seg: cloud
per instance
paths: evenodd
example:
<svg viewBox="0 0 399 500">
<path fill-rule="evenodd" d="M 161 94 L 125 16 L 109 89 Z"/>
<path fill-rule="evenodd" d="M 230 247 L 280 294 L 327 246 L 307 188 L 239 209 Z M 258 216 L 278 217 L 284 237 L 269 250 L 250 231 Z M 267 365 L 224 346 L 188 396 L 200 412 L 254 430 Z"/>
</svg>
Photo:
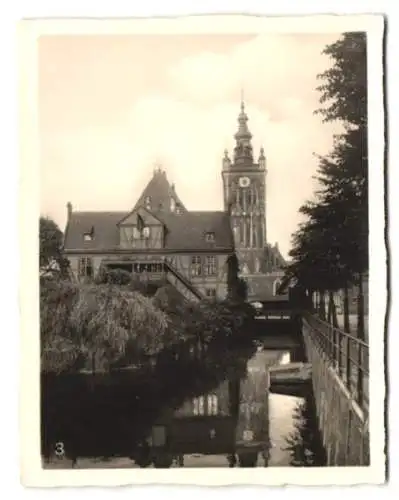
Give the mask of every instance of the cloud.
<svg viewBox="0 0 399 500">
<path fill-rule="evenodd" d="M 295 36 L 260 36 L 237 44 L 224 53 L 198 52 L 178 60 L 160 76 L 158 88 L 132 97 L 126 95 L 127 108 L 99 126 L 94 120 L 91 127 L 49 130 L 44 141 L 45 164 L 56 158 L 61 168 L 56 173 L 45 167 L 42 209 L 63 218 L 65 203 L 70 199 L 79 209 L 130 209 L 151 176 L 154 162 L 158 160 L 163 164 L 183 201 L 189 209 L 222 209 L 221 163 L 224 148 L 233 149 L 239 109 L 240 89 L 244 89 L 246 106 L 255 154 L 264 146 L 268 164 L 267 189 L 267 216 L 268 238 L 271 242 L 278 241 L 283 252 L 288 253 L 291 235 L 299 223 L 298 207 L 312 195 L 313 185 L 312 176 L 318 167 L 312 152 L 325 153 L 331 148 L 334 127 L 323 125 L 313 112 L 318 106 L 319 94 L 314 90 L 317 84 L 316 75 L 326 69 L 329 61 L 320 53 L 325 45 L 337 37 L 299 35 Z M 51 191 L 59 186 L 61 177 L 64 184 L 62 205 L 57 199 L 57 209 Z"/>
</svg>

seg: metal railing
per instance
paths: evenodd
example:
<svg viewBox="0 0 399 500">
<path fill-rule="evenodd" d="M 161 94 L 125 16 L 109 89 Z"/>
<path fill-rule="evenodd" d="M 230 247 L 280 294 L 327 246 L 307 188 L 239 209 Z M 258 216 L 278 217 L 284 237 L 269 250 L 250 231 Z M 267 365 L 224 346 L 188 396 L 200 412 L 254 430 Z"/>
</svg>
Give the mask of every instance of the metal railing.
<svg viewBox="0 0 399 500">
<path fill-rule="evenodd" d="M 310 327 L 310 331 L 312 338 L 316 345 L 325 355 L 333 368 L 335 369 L 341 380 L 345 385 L 351 396 L 356 402 L 366 415 L 368 414 L 369 402 L 369 345 L 365 342 L 333 326 L 310 313 L 306 313 L 304 316 Z"/>
</svg>

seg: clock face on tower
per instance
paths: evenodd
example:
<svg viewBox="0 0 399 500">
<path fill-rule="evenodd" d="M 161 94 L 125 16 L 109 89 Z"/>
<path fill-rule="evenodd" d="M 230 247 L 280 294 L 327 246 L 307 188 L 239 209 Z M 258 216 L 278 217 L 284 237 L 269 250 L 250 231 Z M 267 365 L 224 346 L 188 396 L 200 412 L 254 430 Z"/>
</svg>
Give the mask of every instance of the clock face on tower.
<svg viewBox="0 0 399 500">
<path fill-rule="evenodd" d="M 239 186 L 243 188 L 248 187 L 250 184 L 250 179 L 247 177 L 240 177 L 239 180 Z"/>
</svg>

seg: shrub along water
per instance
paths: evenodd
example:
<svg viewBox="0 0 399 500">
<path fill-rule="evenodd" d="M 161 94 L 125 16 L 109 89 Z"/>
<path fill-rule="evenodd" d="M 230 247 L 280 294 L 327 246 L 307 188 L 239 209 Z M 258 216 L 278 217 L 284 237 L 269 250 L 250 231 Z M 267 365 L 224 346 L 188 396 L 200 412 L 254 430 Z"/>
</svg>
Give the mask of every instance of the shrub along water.
<svg viewBox="0 0 399 500">
<path fill-rule="evenodd" d="M 42 279 L 41 287 L 42 435 L 42 452 L 46 457 L 55 452 L 55 443 L 62 442 L 66 453 L 69 457 L 129 455 L 157 419 L 164 413 L 179 406 L 186 399 L 210 390 L 223 380 L 232 376 L 239 378 L 245 372 L 247 359 L 253 354 L 253 348 L 246 326 L 251 319 L 251 308 L 238 302 L 188 304 L 170 287 L 161 288 L 151 299 L 132 289 L 131 283 L 117 284 L 81 285 Z"/>
</svg>

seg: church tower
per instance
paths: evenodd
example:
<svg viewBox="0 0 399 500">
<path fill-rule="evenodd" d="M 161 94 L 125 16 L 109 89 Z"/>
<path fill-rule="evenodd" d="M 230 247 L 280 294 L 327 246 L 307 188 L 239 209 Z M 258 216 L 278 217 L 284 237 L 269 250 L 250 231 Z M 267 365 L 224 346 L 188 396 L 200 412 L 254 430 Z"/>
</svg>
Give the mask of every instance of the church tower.
<svg viewBox="0 0 399 500">
<path fill-rule="evenodd" d="M 266 218 L 265 214 L 266 204 L 266 162 L 263 148 L 261 148 L 257 163 L 254 161 L 253 150 L 251 142 L 252 136 L 248 128 L 248 118 L 245 112 L 244 102 L 242 100 L 240 113 L 238 117 L 238 130 L 234 137 L 236 143 L 231 160 L 226 149 L 225 153 L 222 171 L 224 194 L 224 207 L 230 214 L 236 250 L 239 261 L 241 273 L 245 276 L 251 276 L 265 272 L 264 250 L 267 245 L 266 234 Z"/>
</svg>

